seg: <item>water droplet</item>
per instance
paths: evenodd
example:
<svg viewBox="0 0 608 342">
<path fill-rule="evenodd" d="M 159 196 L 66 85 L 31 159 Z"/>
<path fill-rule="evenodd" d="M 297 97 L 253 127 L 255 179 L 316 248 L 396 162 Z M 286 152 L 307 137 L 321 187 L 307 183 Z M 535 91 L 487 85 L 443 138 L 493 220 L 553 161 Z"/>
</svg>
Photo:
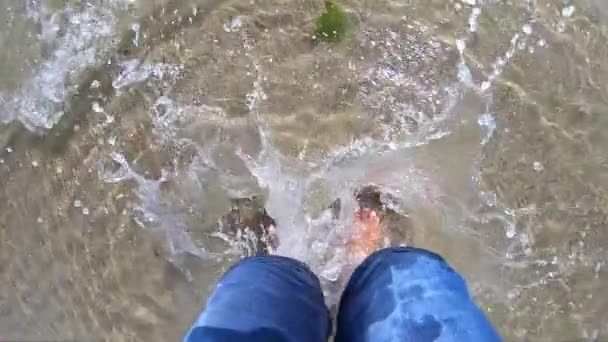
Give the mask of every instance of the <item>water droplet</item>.
<svg viewBox="0 0 608 342">
<path fill-rule="evenodd" d="M 482 92 L 485 91 L 490 88 L 491 84 L 491 82 L 487 81 L 485 81 L 481 84 L 480 89 Z"/>
<path fill-rule="evenodd" d="M 595 278 L 597 279 L 602 266 L 602 262 L 598 262 L 595 266 L 594 268 Z"/>
<path fill-rule="evenodd" d="M 483 127 L 485 131 L 485 136 L 482 140 L 481 144 L 484 145 L 491 139 L 496 129 L 496 123 L 494 118 L 491 114 L 487 113 L 485 113 L 478 118 L 478 122 L 479 126 Z"/>
<path fill-rule="evenodd" d="M 135 34 L 133 41 L 134 46 L 138 47 L 139 46 L 139 42 L 141 25 L 139 23 L 135 23 L 131 25 L 131 29 Z"/>
<path fill-rule="evenodd" d="M 104 110 L 102 106 L 97 102 L 93 102 L 92 105 L 92 110 L 97 113 L 102 113 Z"/>
<path fill-rule="evenodd" d="M 227 32 L 233 32 L 238 31 L 238 30 L 242 25 L 242 21 L 240 17 L 238 16 L 236 17 L 234 17 L 229 23 L 225 23 L 224 26 L 224 30 Z"/>
<path fill-rule="evenodd" d="M 476 32 L 478 27 L 478 20 L 480 13 L 481 15 L 481 9 L 478 7 L 474 7 L 476 8 L 473 8 L 472 12 L 469 18 L 469 30 L 472 32 Z"/>
<path fill-rule="evenodd" d="M 574 5 L 570 5 L 563 8 L 561 13 L 563 17 L 567 17 L 566 18 L 570 17 L 574 14 L 575 10 L 576 9 Z"/>
<path fill-rule="evenodd" d="M 506 234 L 507 238 L 511 239 L 512 238 L 516 235 L 516 233 L 514 229 L 510 228 L 506 230 Z"/>
<path fill-rule="evenodd" d="M 462 54 L 464 52 L 465 46 L 466 46 L 464 41 L 460 39 L 456 40 L 456 46 L 460 54 Z"/>
<path fill-rule="evenodd" d="M 79 200 L 75 200 L 73 204 L 75 206 L 73 207 L 80 208 L 82 206 L 82 202 Z"/>
</svg>

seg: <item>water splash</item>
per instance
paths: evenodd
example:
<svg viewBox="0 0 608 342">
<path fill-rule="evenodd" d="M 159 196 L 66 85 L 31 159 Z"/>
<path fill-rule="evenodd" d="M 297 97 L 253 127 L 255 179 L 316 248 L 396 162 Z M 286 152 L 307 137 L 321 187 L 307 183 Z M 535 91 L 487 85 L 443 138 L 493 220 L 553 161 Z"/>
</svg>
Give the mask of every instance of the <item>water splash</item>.
<svg viewBox="0 0 608 342">
<path fill-rule="evenodd" d="M 357 73 L 364 85 L 360 94 L 363 104 L 372 109 L 379 103 L 383 103 L 392 120 L 385 123 L 381 138 L 363 137 L 329 151 L 323 160 L 308 161 L 304 158 L 293 158 L 282 154 L 273 142 L 273 130 L 266 120 L 263 104 L 270 100 L 265 91 L 265 71 L 255 59 L 255 43 L 244 37 L 243 44 L 251 60 L 250 71 L 258 75 L 245 99 L 251 118 L 256 124 L 262 149 L 256 156 L 235 150 L 257 185 L 266 191 L 266 209 L 278 224 L 279 248 L 273 252 L 306 261 L 327 283 L 336 283 L 345 267 L 344 240 L 352 223 L 352 212 L 357 205 L 352 195 L 359 187 L 374 184 L 396 201 L 389 203 L 393 208 L 404 215 L 421 203 L 434 208 L 432 215 L 439 218 L 438 230 L 468 230 L 464 226 L 473 221 L 486 226 L 490 222 L 503 230 L 511 245 L 495 253 L 510 258 L 529 245 L 525 235 L 518 231 L 516 221 L 525 213 L 504 208 L 498 203 L 496 194 L 480 190 L 477 164 L 483 155 L 480 151 L 471 161 L 471 173 L 464 182 L 476 191 L 477 201 L 473 205 L 461 203 L 463 199 L 446 185 L 452 179 L 437 171 L 432 161 L 422 160 L 416 156 L 421 150 L 452 137 L 454 128 L 464 119 L 472 118 L 482 132 L 476 148 L 487 145 L 499 129 L 490 110 L 492 98 L 488 91 L 514 55 L 533 33 L 532 26 L 522 26 L 522 32 L 514 33 L 509 51 L 497 58 L 487 79 L 480 82 L 474 79 L 467 63 L 465 52 L 467 47 L 464 39 L 456 40 L 456 47 L 460 57 L 454 68 L 454 79 L 446 85 L 437 83 L 418 61 L 436 58 L 448 47 L 433 41 L 410 48 L 405 47 L 398 32 L 387 31 L 383 42 L 383 58 Z M 187 171 L 164 171 L 160 180 L 150 180 L 134 172 L 122 154 L 113 154 L 112 159 L 121 166 L 117 172 L 100 172 L 103 179 L 109 182 L 135 182 L 138 201 L 133 203 L 134 218 L 144 227 L 156 227 L 165 231 L 173 254 L 186 253 L 207 256 L 207 251 L 187 233 L 189 229 L 187 219 L 175 213 L 175 208 L 167 202 L 175 197 L 159 190 L 162 182 L 173 181 L 200 189 L 200 172 L 210 171 L 219 176 L 212 178 L 228 196 L 247 197 L 256 192 L 244 175 L 226 175 L 216 161 L 212 151 L 222 142 L 214 135 L 204 136 L 204 144 L 189 137 L 192 128 L 202 133 L 201 123 L 225 126 L 233 124 L 221 108 L 203 104 L 185 105 L 168 91 L 164 96 L 158 97 L 149 112 L 154 134 L 162 145 L 195 147 L 197 155 Z M 177 80 L 183 67 L 166 64 L 153 65 L 131 60 L 122 65 L 123 70 L 113 83 L 114 88 L 119 90 L 136 83 L 157 79 Z M 235 237 L 216 232 L 212 235 L 228 243 L 224 253 L 250 254 L 249 246 L 255 243 L 252 231 L 243 230 Z M 472 91 L 487 108 L 478 112 L 455 115 L 457 105 Z M 484 29 L 478 25 L 481 7 L 474 7 L 468 20 L 470 32 Z M 334 217 L 327 207 L 337 198 L 343 206 L 339 217 Z M 234 29 L 246 37 L 247 28 L 244 24 Z M 399 92 L 410 94 L 410 99 L 399 98 Z M 491 208 L 480 214 L 478 208 Z M 416 129 L 411 129 L 411 122 L 416 122 Z"/>
<path fill-rule="evenodd" d="M 161 188 L 163 184 L 177 177 L 181 177 L 188 176 L 188 172 L 180 173 L 163 169 L 160 179 L 156 180 L 146 178 L 133 170 L 125 156 L 119 153 L 113 153 L 111 157 L 113 161 L 119 165 L 118 169 L 114 171 L 108 170 L 107 166 L 100 162 L 98 166 L 98 172 L 101 179 L 106 182 L 113 183 L 132 181 L 136 184 L 135 192 L 140 202 L 131 204 L 134 215 L 134 219 L 142 228 L 153 227 L 162 231 L 166 234 L 169 245 L 171 255 L 178 255 L 184 253 L 188 253 L 202 257 L 205 256 L 204 252 L 197 246 L 187 233 L 187 229 L 184 218 L 178 213 L 173 212 L 171 209 L 173 203 L 167 202 L 167 200 L 162 194 Z"/>
<path fill-rule="evenodd" d="M 151 78 L 153 78 L 170 83 L 175 83 L 180 74 L 183 70 L 183 66 L 176 65 L 165 63 L 158 63 L 152 64 L 141 61 L 137 59 L 134 59 L 121 62 L 121 73 L 113 80 L 112 84 L 113 88 L 119 91 L 134 84 L 143 82 Z"/>
<path fill-rule="evenodd" d="M 38 1 L 28 1 L 27 6 L 28 16 L 40 24 L 42 29 L 39 39 L 47 44 L 56 46 L 50 57 L 39 64 L 34 72 L 34 76 L 23 82 L 22 86 L 13 93 L 0 93 L 0 121 L 5 122 L 17 120 L 30 130 L 37 132 L 52 128 L 69 108 L 69 104 L 66 100 L 77 91 L 79 76 L 89 67 L 97 64 L 111 51 L 113 43 L 114 29 L 116 22 L 115 14 L 111 8 L 99 6 L 85 6 L 81 9 L 67 8 L 54 12 L 47 8 Z M 64 17 L 68 18 L 67 23 L 60 20 Z"/>
</svg>

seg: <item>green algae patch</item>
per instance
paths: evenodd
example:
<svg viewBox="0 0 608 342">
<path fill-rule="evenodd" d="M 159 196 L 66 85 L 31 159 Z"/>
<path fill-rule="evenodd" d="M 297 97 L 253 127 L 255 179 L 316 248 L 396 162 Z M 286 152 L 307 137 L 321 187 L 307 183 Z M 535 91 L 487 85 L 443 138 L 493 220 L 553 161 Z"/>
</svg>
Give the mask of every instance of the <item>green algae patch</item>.
<svg viewBox="0 0 608 342">
<path fill-rule="evenodd" d="M 327 11 L 315 20 L 315 37 L 317 41 L 322 41 L 332 43 L 336 43 L 343 40 L 350 27 L 350 23 L 347 15 L 345 11 L 332 1 L 326 1 L 325 6 Z"/>
</svg>

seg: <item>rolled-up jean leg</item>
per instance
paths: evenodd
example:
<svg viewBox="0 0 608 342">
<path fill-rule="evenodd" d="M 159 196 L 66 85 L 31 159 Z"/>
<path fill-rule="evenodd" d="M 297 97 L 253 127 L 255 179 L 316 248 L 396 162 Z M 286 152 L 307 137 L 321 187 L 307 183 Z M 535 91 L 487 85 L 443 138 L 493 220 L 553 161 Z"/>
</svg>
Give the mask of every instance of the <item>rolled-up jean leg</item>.
<svg viewBox="0 0 608 342">
<path fill-rule="evenodd" d="M 464 279 L 438 255 L 422 249 L 401 247 L 385 249 L 372 254 L 354 272 L 342 296 L 338 316 L 336 342 L 348 342 L 371 341 L 375 342 L 394 341 L 500 341 L 500 337 L 482 311 L 475 305 L 470 296 Z"/>
<path fill-rule="evenodd" d="M 295 260 L 277 256 L 262 256 L 244 259 L 229 270 L 219 282 L 207 303 L 207 307 L 198 318 L 184 339 L 185 342 L 231 342 L 249 341 L 256 342 L 326 342 L 331 330 L 331 323 L 328 310 L 325 305 L 318 278 L 303 264 Z"/>
</svg>

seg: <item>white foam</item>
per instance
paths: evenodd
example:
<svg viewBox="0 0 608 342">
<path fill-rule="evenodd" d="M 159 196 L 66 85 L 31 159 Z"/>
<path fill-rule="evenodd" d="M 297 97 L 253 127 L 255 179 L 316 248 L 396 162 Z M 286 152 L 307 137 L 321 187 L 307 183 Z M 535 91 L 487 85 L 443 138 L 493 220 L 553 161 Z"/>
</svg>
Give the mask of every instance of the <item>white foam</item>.
<svg viewBox="0 0 608 342">
<path fill-rule="evenodd" d="M 140 83 L 145 81 L 152 77 L 162 80 L 173 82 L 176 80 L 184 66 L 165 63 L 154 63 L 154 64 L 143 62 L 137 59 L 133 59 L 121 63 L 122 69 L 120 73 L 112 83 L 112 85 L 115 89 L 119 90 L 137 83 Z"/>
<path fill-rule="evenodd" d="M 68 97 L 76 91 L 79 74 L 89 67 L 96 64 L 100 56 L 104 55 L 110 51 L 112 45 L 111 40 L 114 34 L 115 18 L 112 10 L 104 7 L 85 6 L 82 12 L 69 8 L 53 14 L 37 1 L 28 1 L 28 16 L 41 23 L 42 29 L 41 40 L 51 42 L 57 46 L 50 58 L 40 63 L 31 78 L 25 81 L 19 89 L 12 93 L 0 94 L 0 121 L 7 122 L 14 120 L 20 120 L 29 130 L 38 131 L 52 128 L 69 108 Z M 63 29 L 66 33 L 61 36 L 57 36 L 61 26 L 59 18 L 64 16 L 69 18 Z"/>
</svg>

